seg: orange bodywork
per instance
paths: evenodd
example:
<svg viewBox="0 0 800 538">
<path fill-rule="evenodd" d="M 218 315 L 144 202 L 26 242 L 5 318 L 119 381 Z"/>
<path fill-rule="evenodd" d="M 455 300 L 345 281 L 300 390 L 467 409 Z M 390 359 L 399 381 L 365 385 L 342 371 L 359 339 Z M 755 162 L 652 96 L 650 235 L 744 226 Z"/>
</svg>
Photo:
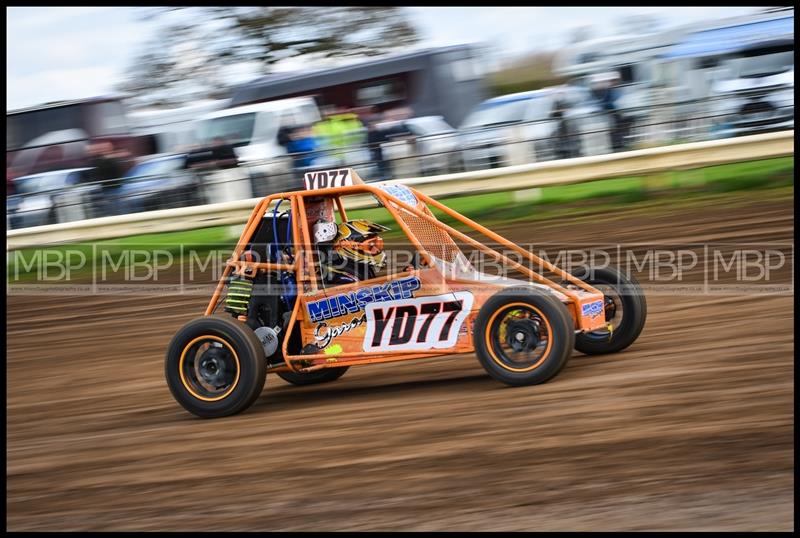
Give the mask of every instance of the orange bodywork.
<svg viewBox="0 0 800 538">
<path fill-rule="evenodd" d="M 286 332 L 289 336 L 299 329 L 303 347 L 315 343 L 320 349 L 320 353 L 295 355 L 288 354 L 289 338 L 284 338 L 282 349 L 285 365 L 269 369 L 308 372 L 324 368 L 406 360 L 473 351 L 473 325 L 479 310 L 489 297 L 508 286 L 508 282 L 477 280 L 474 274 L 457 271 L 460 251 L 453 237 L 528 276 L 531 285 L 548 288 L 565 303 L 572 317 L 576 331 L 590 331 L 606 328 L 604 312 L 595 308 L 604 298 L 603 293 L 566 272 L 411 187 L 363 183 L 354 172 L 350 171 L 357 183 L 352 185 L 274 194 L 261 200 L 253 210 L 204 314 L 211 315 L 217 307 L 226 282 L 232 271 L 293 271 L 298 293 Z M 347 220 L 342 197 L 350 195 L 372 195 L 387 209 L 420 256 L 420 268 L 387 275 L 364 281 L 322 289 L 318 284 L 312 244 L 310 215 L 332 214 L 335 205 L 341 221 Z M 240 261 L 240 257 L 269 208 L 280 200 L 289 200 L 291 209 L 292 237 L 295 248 L 294 262 L 283 264 Z M 428 207 L 436 208 L 475 231 L 571 284 L 566 287 L 436 219 Z M 397 188 L 412 193 L 417 205 L 412 205 L 390 193 Z M 362 296 L 382 298 L 362 303 Z"/>
</svg>

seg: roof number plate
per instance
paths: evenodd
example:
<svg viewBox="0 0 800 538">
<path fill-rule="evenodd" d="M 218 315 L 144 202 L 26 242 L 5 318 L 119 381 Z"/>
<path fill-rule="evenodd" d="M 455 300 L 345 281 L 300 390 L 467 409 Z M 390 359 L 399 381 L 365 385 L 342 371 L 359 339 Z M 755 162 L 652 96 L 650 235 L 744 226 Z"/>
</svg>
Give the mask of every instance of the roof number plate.
<svg viewBox="0 0 800 538">
<path fill-rule="evenodd" d="M 314 190 L 337 187 L 353 186 L 353 177 L 349 168 L 344 169 L 313 172 L 307 172 L 304 177 L 306 190 Z"/>
</svg>

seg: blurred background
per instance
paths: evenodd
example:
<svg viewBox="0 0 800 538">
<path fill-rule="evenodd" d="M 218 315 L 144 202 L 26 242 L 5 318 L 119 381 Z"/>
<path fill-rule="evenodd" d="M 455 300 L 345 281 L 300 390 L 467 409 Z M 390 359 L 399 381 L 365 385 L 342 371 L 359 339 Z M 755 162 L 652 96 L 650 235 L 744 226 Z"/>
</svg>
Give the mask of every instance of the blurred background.
<svg viewBox="0 0 800 538">
<path fill-rule="evenodd" d="M 299 178 L 308 170 L 352 166 L 368 181 L 426 176 L 604 154 L 656 146 L 793 129 L 794 70 L 793 8 L 465 8 L 335 7 L 321 12 L 313 8 L 195 7 L 191 8 L 8 8 L 7 225 L 14 229 L 100 217 L 245 199 L 300 188 Z"/>
</svg>

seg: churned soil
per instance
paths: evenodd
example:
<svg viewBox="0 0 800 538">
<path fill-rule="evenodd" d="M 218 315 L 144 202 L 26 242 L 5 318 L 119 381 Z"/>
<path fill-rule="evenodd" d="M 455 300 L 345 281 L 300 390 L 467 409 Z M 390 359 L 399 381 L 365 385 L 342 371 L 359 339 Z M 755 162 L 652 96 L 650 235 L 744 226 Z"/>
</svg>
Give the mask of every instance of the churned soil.
<svg viewBox="0 0 800 538">
<path fill-rule="evenodd" d="M 353 368 L 337 382 L 297 388 L 270 374 L 261 398 L 245 413 L 221 420 L 200 420 L 182 409 L 171 397 L 163 377 L 164 348 L 179 326 L 203 312 L 209 294 L 20 295 L 10 292 L 7 305 L 7 530 L 227 530 L 743 530 L 789 531 L 794 529 L 793 291 L 767 293 L 745 288 L 731 291 L 650 286 L 648 323 L 636 344 L 619 354 L 591 357 L 575 353 L 566 369 L 548 384 L 512 389 L 490 379 L 473 354 Z M 794 235 L 792 200 L 762 200 L 738 203 L 703 204 L 667 211 L 621 211 L 606 215 L 504 226 L 495 229 L 516 241 L 556 244 L 690 244 L 705 256 L 677 284 L 707 284 L 708 243 L 730 254 L 737 244 L 775 244 L 791 259 L 775 274 L 790 285 Z M 649 285 L 647 269 L 636 272 L 641 283 Z"/>
</svg>

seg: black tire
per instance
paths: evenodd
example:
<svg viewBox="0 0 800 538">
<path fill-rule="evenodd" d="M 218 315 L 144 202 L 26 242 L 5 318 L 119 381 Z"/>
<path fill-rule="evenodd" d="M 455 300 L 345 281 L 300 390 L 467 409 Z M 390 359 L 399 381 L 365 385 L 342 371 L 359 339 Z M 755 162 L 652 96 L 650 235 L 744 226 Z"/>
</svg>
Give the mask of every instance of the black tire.
<svg viewBox="0 0 800 538">
<path fill-rule="evenodd" d="M 165 374 L 168 386 L 175 400 L 188 411 L 202 418 L 217 418 L 236 414 L 248 408 L 261 394 L 266 379 L 266 361 L 263 348 L 252 330 L 247 325 L 230 318 L 206 316 L 191 321 L 178 331 L 168 346 L 165 362 Z M 209 372 L 225 377 L 211 379 L 223 382 L 218 392 L 211 391 L 199 378 L 209 381 Z M 191 358 L 194 351 L 193 368 L 188 362 Z M 209 351 L 218 352 L 209 358 Z M 203 363 L 211 365 L 202 368 Z"/>
<path fill-rule="evenodd" d="M 613 290 L 616 296 L 606 295 L 614 304 L 613 308 L 614 316 L 609 316 L 610 308 L 607 300 L 606 307 L 607 321 L 612 322 L 613 328 L 611 339 L 608 338 L 608 331 L 595 331 L 591 333 L 581 333 L 576 336 L 575 348 L 584 354 L 593 355 L 618 352 L 630 346 L 638 337 L 642 331 L 647 317 L 647 306 L 644 292 L 636 279 L 612 267 L 592 268 L 584 266 L 573 271 L 573 275 L 604 292 L 609 288 Z M 622 309 L 621 320 L 616 318 L 621 303 Z"/>
<path fill-rule="evenodd" d="M 508 288 L 497 293 L 488 300 L 479 311 L 475 324 L 474 337 L 476 353 L 481 364 L 492 378 L 512 386 L 534 385 L 546 382 L 554 377 L 566 366 L 574 347 L 574 322 L 565 305 L 548 292 L 533 288 Z M 503 347 L 501 326 L 506 324 L 506 344 L 512 346 L 518 344 L 526 346 L 530 343 L 539 342 L 533 351 L 545 347 L 540 353 L 534 353 L 527 363 L 518 364 Z M 508 333 L 509 323 L 523 323 L 522 330 L 515 335 L 523 334 L 523 340 L 512 343 L 508 340 L 515 336 Z M 507 315 L 522 312 L 521 316 L 505 323 Z M 547 337 L 547 344 L 542 344 L 542 321 Z M 511 352 L 522 353 L 524 359 L 532 355 L 525 350 Z M 526 310 L 529 317 L 524 317 Z"/>
<path fill-rule="evenodd" d="M 341 377 L 349 368 L 349 366 L 333 367 L 311 372 L 304 373 L 287 371 L 281 372 L 277 372 L 277 375 L 289 383 L 300 386 L 315 384 L 333 381 Z"/>
</svg>

